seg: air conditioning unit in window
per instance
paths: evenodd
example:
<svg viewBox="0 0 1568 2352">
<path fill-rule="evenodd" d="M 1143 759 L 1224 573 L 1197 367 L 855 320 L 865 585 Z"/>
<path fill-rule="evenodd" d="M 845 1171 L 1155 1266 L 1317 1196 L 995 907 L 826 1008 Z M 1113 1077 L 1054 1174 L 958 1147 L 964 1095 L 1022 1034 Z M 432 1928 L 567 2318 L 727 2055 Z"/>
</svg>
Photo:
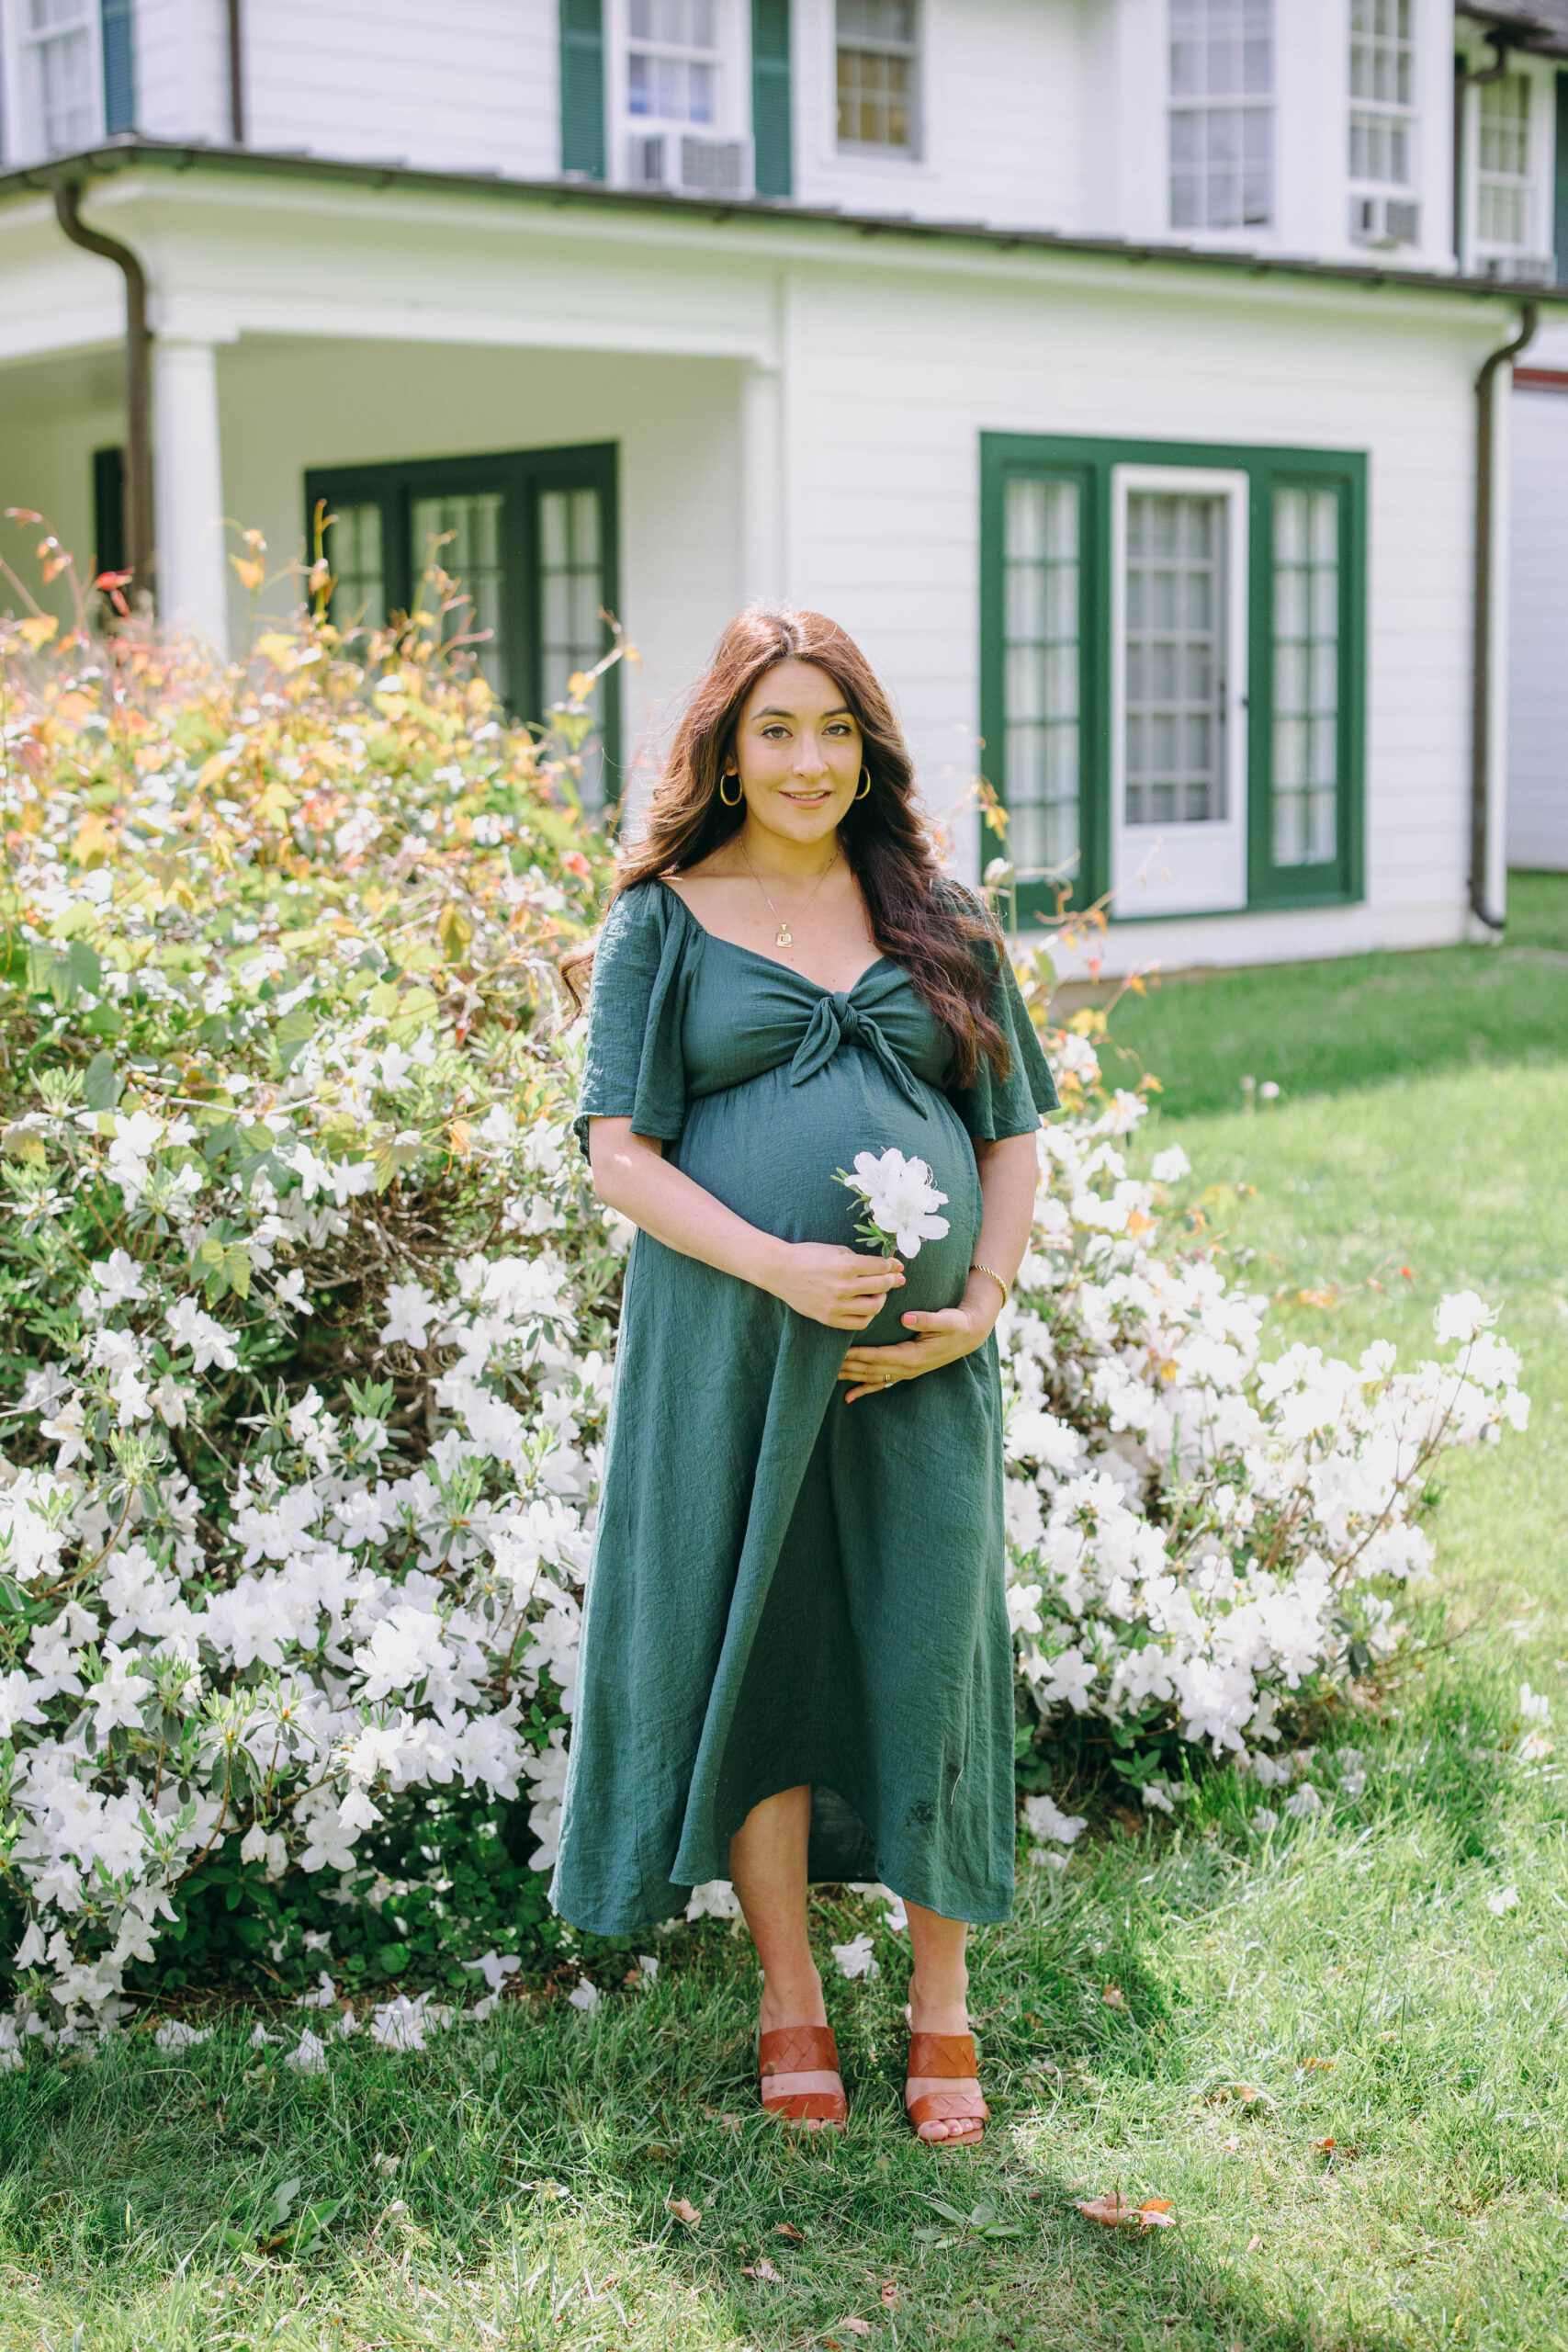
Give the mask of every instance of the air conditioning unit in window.
<svg viewBox="0 0 1568 2352">
<path fill-rule="evenodd" d="M 1352 242 L 1365 246 L 1386 249 L 1420 243 L 1420 208 L 1418 202 L 1407 198 L 1358 195 L 1351 197 L 1349 211 L 1349 235 Z"/>
<path fill-rule="evenodd" d="M 1514 254 L 1486 257 L 1478 264 L 1478 274 L 1504 282 L 1540 285 L 1550 285 L 1556 282 L 1556 260 L 1552 254 Z"/>
<path fill-rule="evenodd" d="M 632 187 L 697 195 L 739 196 L 750 193 L 751 177 L 750 141 L 712 139 L 672 130 L 648 134 L 635 133 L 628 141 L 628 180 Z"/>
</svg>

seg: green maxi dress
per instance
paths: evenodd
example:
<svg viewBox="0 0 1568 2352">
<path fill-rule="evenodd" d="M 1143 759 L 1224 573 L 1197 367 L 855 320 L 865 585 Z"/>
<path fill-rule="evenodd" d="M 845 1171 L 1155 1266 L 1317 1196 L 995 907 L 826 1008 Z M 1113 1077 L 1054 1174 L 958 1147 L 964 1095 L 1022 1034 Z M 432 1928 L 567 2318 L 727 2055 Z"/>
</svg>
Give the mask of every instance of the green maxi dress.
<svg viewBox="0 0 1568 2352">
<path fill-rule="evenodd" d="M 602 1493 L 587 1593 L 554 1905 L 569 1921 L 595 1933 L 628 1933 L 681 1911 L 692 1886 L 728 1876 L 729 1838 L 761 1800 L 800 1783 L 813 1787 L 812 1878 L 880 1880 L 900 1895 L 953 1918 L 994 1922 L 1011 1907 L 1014 1840 L 1012 1668 L 1005 1595 L 1000 1390 L 996 1341 L 931 1374 L 847 1406 L 836 1375 L 852 1335 L 807 1319 L 768 1293 L 637 1233 L 629 1256 Z M 595 961 L 577 1133 L 594 1116 L 626 1117 L 697 1183 L 750 1223 L 788 1240 L 852 1244 L 859 1205 L 833 1172 L 889 1146 L 927 1161 L 947 1199 L 948 1236 L 925 1243 L 859 1343 L 898 1342 L 903 1312 L 960 1302 L 983 1209 L 973 1144 L 1036 1130 L 1056 1092 L 1006 958 L 998 955 L 990 1008 L 1010 1043 L 1010 1074 L 950 1085 L 951 1040 L 896 962 L 882 956 L 841 993 L 705 931 L 674 891 L 653 880 L 622 894 L 606 922 Z"/>
</svg>

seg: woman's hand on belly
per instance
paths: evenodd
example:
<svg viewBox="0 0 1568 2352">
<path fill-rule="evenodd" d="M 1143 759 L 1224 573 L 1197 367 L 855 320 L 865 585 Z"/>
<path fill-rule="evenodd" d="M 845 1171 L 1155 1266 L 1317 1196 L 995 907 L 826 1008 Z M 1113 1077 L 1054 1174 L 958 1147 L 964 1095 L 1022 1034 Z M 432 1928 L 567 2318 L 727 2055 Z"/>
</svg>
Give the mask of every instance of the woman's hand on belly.
<svg viewBox="0 0 1568 2352">
<path fill-rule="evenodd" d="M 851 1347 L 846 1352 L 838 1378 L 851 1384 L 845 1401 L 850 1404 L 897 1383 L 916 1378 L 978 1350 L 989 1336 L 1003 1304 L 993 1283 L 971 1282 L 962 1303 L 954 1308 L 907 1313 L 901 1322 L 920 1335 L 909 1341 L 882 1346 Z"/>
<path fill-rule="evenodd" d="M 903 1285 L 905 1278 L 902 1262 L 829 1244 L 804 1242 L 777 1245 L 779 1263 L 761 1284 L 798 1313 L 814 1321 L 840 1329 L 861 1330 L 873 1321 L 893 1288 Z"/>
</svg>

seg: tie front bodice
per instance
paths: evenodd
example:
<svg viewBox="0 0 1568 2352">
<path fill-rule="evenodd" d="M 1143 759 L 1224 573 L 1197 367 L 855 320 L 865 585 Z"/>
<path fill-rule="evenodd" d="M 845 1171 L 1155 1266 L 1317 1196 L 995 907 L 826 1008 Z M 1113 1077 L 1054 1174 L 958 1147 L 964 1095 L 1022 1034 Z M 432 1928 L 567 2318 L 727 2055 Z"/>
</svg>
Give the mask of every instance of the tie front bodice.
<svg viewBox="0 0 1568 2352">
<path fill-rule="evenodd" d="M 893 1086 L 922 1118 L 928 1116 L 927 1105 L 910 1070 L 871 1012 L 855 1002 L 852 991 L 823 995 L 817 1001 L 791 1064 L 790 1083 L 798 1087 L 824 1069 L 844 1043 L 861 1046 L 874 1057 Z"/>
</svg>

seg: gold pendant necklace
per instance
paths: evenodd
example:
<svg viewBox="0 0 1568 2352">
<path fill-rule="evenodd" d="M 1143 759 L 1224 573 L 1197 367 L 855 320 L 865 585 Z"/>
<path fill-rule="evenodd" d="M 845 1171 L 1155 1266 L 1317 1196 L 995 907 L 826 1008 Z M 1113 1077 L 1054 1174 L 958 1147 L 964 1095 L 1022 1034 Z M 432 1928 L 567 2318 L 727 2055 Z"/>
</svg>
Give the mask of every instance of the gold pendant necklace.
<svg viewBox="0 0 1568 2352">
<path fill-rule="evenodd" d="M 789 948 L 794 943 L 789 918 L 780 915 L 743 847 L 740 853 L 771 913 L 778 917 L 778 926 L 775 935 L 774 945 Z M 836 845 L 834 854 L 796 915 L 804 913 L 838 862 L 839 851 Z"/>
</svg>

